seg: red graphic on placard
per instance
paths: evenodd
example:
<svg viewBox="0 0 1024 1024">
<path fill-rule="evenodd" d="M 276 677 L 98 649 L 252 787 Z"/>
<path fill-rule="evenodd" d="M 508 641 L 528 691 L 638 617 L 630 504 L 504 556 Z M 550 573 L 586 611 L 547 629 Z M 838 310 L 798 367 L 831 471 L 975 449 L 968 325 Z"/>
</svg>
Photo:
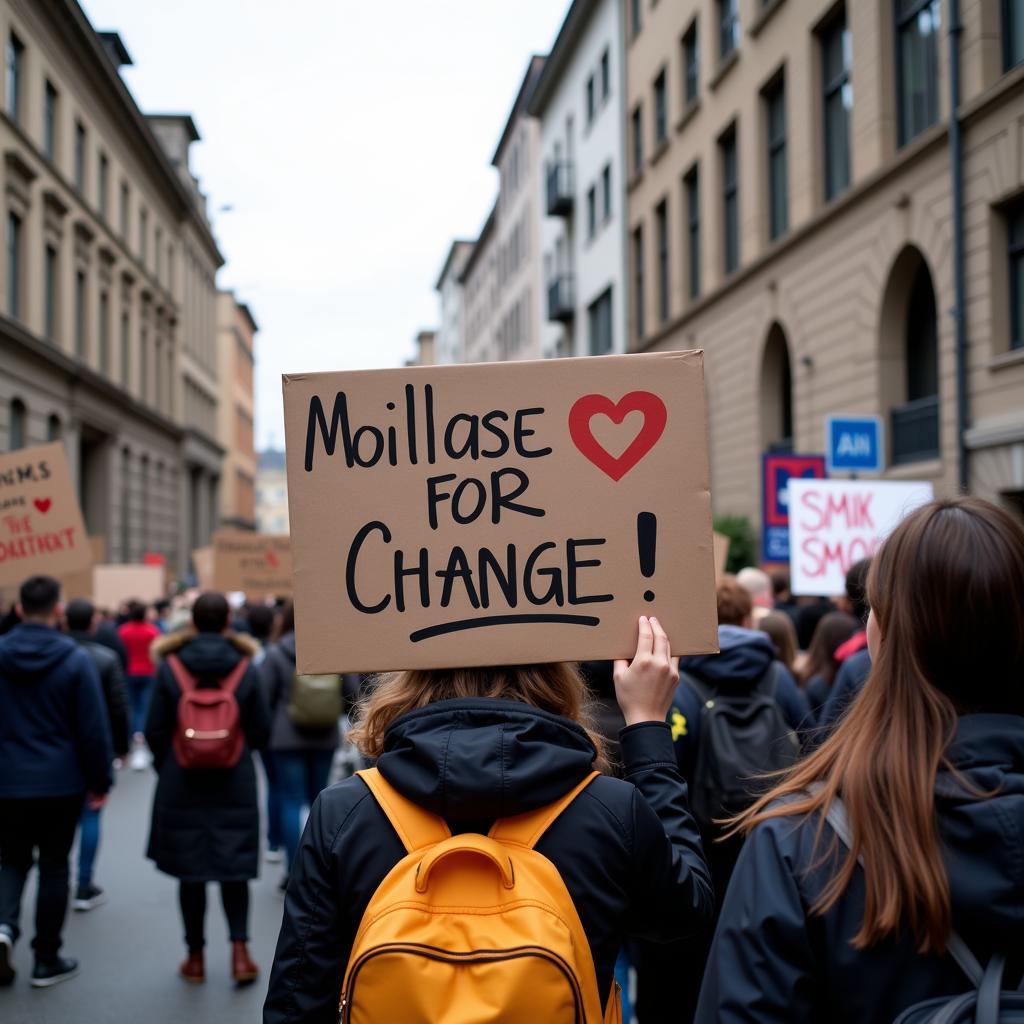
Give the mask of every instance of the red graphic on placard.
<svg viewBox="0 0 1024 1024">
<path fill-rule="evenodd" d="M 36 498 L 38 499 L 34 499 L 34 505 L 39 512 L 44 514 L 48 512 L 52 504 L 52 500 L 48 498 L 42 499 Z"/>
<path fill-rule="evenodd" d="M 273 551 L 268 549 L 265 554 L 265 560 L 270 567 L 275 568 L 279 566 L 279 559 Z"/>
<path fill-rule="evenodd" d="M 613 480 L 618 481 L 650 451 L 662 435 L 667 422 L 667 410 L 662 400 L 651 392 L 636 391 L 625 394 L 616 404 L 601 394 L 585 395 L 576 401 L 570 410 L 568 422 L 571 437 L 578 450 L 590 461 Z M 632 411 L 640 411 L 644 417 L 644 423 L 638 434 L 620 456 L 614 457 L 596 440 L 591 430 L 591 419 L 597 415 L 605 415 L 616 424 L 621 424 L 626 416 Z"/>
</svg>

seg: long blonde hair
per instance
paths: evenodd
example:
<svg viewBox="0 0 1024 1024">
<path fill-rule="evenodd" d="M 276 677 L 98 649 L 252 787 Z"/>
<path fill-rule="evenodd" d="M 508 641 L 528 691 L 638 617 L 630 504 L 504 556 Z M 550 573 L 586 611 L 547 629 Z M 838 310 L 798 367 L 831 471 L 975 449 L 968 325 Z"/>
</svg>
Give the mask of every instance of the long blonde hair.
<svg viewBox="0 0 1024 1024">
<path fill-rule="evenodd" d="M 360 700 L 354 715 L 355 724 L 348 736 L 366 757 L 377 758 L 383 753 L 385 732 L 394 720 L 409 712 L 439 701 L 458 698 L 495 698 L 520 702 L 571 720 L 581 726 L 595 749 L 594 767 L 604 772 L 608 766 L 604 742 L 594 726 L 589 691 L 575 663 L 549 663 L 536 665 L 405 671 L 380 676 L 365 697 Z"/>
</svg>

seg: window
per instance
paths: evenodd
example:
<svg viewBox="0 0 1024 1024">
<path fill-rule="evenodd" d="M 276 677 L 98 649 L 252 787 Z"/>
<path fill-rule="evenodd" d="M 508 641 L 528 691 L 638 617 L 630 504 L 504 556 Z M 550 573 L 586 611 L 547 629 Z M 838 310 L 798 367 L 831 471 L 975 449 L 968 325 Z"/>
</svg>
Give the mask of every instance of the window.
<svg viewBox="0 0 1024 1024">
<path fill-rule="evenodd" d="M 127 390 L 130 385 L 130 318 L 128 310 L 124 309 L 121 316 L 120 341 L 121 354 L 120 359 L 120 373 L 122 386 Z"/>
<path fill-rule="evenodd" d="M 896 12 L 899 145 L 906 144 L 938 120 L 938 48 L 941 23 L 940 0 L 896 0 Z"/>
<path fill-rule="evenodd" d="M 1004 67 L 1007 71 L 1024 61 L 1024 0 L 1003 0 L 1003 17 Z"/>
<path fill-rule="evenodd" d="M 74 184 L 79 193 L 84 192 L 85 184 L 85 161 L 86 139 L 86 130 L 81 121 L 75 121 L 74 168 Z"/>
<path fill-rule="evenodd" d="M 109 191 L 109 161 L 105 153 L 99 153 L 98 168 L 98 205 L 101 218 L 105 221 L 107 220 L 109 209 L 108 195 Z"/>
<path fill-rule="evenodd" d="M 75 286 L 75 349 L 77 357 L 85 359 L 86 354 L 86 276 L 83 270 L 76 271 Z"/>
<path fill-rule="evenodd" d="M 141 398 L 144 402 L 148 400 L 149 386 L 149 356 L 148 333 L 146 326 L 142 326 L 140 334 L 140 377 L 139 390 Z"/>
<path fill-rule="evenodd" d="M 630 0 L 630 24 L 631 38 L 638 36 L 642 28 L 641 7 L 641 0 Z"/>
<path fill-rule="evenodd" d="M 658 252 L 658 309 L 660 322 L 664 323 L 669 319 L 670 309 L 669 237 L 667 200 L 662 200 L 655 209 L 655 217 Z"/>
<path fill-rule="evenodd" d="M 608 100 L 610 93 L 610 54 L 607 48 L 602 53 L 600 60 L 600 74 L 601 96 L 602 101 Z"/>
<path fill-rule="evenodd" d="M 699 59 L 698 36 L 698 23 L 696 17 L 683 37 L 682 45 L 683 53 L 684 85 L 684 102 L 686 106 L 695 102 L 699 94 Z"/>
<path fill-rule="evenodd" d="M 162 230 L 158 225 L 155 229 L 155 246 L 154 250 L 155 256 L 155 274 L 158 281 L 162 281 L 162 256 L 163 252 L 162 241 Z"/>
<path fill-rule="evenodd" d="M 610 287 L 598 297 L 587 309 L 588 319 L 589 355 L 602 355 L 610 353 L 613 347 L 612 326 L 612 292 Z"/>
<path fill-rule="evenodd" d="M 739 45 L 739 23 L 738 0 L 717 0 L 719 36 L 719 57 L 723 60 L 731 55 Z"/>
<path fill-rule="evenodd" d="M 695 165 L 684 178 L 684 186 L 686 197 L 688 280 L 690 298 L 695 299 L 700 295 L 701 288 L 700 237 L 700 208 L 699 169 Z"/>
<path fill-rule="evenodd" d="M 98 330 L 99 352 L 99 368 L 101 373 L 108 374 L 110 357 L 109 346 L 109 293 L 104 289 L 99 295 L 99 315 Z"/>
<path fill-rule="evenodd" d="M 724 243 L 723 248 L 725 273 L 730 274 L 739 267 L 739 206 L 736 128 L 734 124 L 719 141 L 720 156 L 722 172 L 723 218 Z"/>
<path fill-rule="evenodd" d="M 14 123 L 19 123 L 21 112 L 21 91 L 22 83 L 24 46 L 16 35 L 12 32 L 8 37 L 6 53 L 6 86 L 5 109 L 8 116 Z"/>
<path fill-rule="evenodd" d="M 634 230 L 632 240 L 633 246 L 634 302 L 634 325 L 635 337 L 638 342 L 642 340 L 645 334 L 644 309 L 645 294 L 643 229 L 641 224 Z"/>
<path fill-rule="evenodd" d="M 653 90 L 655 142 L 656 146 L 662 144 L 667 139 L 668 121 L 666 86 L 666 73 L 663 68 L 654 81 Z"/>
<path fill-rule="evenodd" d="M 55 414 L 50 414 L 47 420 L 47 440 L 50 442 L 60 440 L 62 435 L 62 426 L 60 418 Z"/>
<path fill-rule="evenodd" d="M 769 238 L 774 241 L 788 230 L 787 142 L 786 135 L 785 82 L 781 76 L 765 95 L 765 111 L 766 115 L 769 205 Z"/>
<path fill-rule="evenodd" d="M 820 40 L 823 81 L 825 192 L 826 201 L 830 200 L 847 188 L 850 182 L 850 121 L 853 99 L 852 87 L 850 81 L 851 51 L 851 37 L 846 23 L 845 10 L 841 12 L 822 29 Z"/>
<path fill-rule="evenodd" d="M 129 203 L 130 195 L 128 181 L 122 181 L 120 188 L 119 211 L 119 229 L 123 239 L 127 241 L 129 226 Z"/>
<path fill-rule="evenodd" d="M 8 439 L 10 452 L 25 447 L 25 442 L 27 411 L 24 402 L 16 398 L 10 401 L 9 410 L 9 424 Z"/>
<path fill-rule="evenodd" d="M 907 401 L 911 402 L 934 397 L 938 394 L 938 345 L 936 305 L 931 276 L 927 266 L 922 259 L 915 275 L 907 311 L 906 328 L 906 345 Z"/>
<path fill-rule="evenodd" d="M 1007 228 L 1009 251 L 1010 319 L 1011 332 L 1009 345 L 1014 349 L 1024 349 L 1024 204 L 1020 204 L 1009 215 Z"/>
<path fill-rule="evenodd" d="M 640 175 L 643 171 L 644 156 L 643 149 L 642 105 L 638 104 L 633 111 L 631 119 L 632 145 L 633 171 L 634 175 Z"/>
<path fill-rule="evenodd" d="M 610 221 L 612 214 L 611 171 L 611 164 L 606 164 L 602 171 L 601 177 L 602 189 L 602 220 L 605 224 Z"/>
<path fill-rule="evenodd" d="M 585 100 L 586 122 L 589 126 L 594 119 L 596 107 L 595 98 L 595 84 L 594 75 L 589 75 L 586 81 L 585 88 Z"/>
<path fill-rule="evenodd" d="M 13 318 L 18 318 L 20 314 L 21 282 L 21 219 L 14 211 L 9 211 L 7 222 L 7 276 L 6 280 L 7 290 L 6 298 L 8 315 Z"/>
<path fill-rule="evenodd" d="M 55 340 L 56 328 L 56 307 L 58 283 L 58 252 L 52 245 L 46 245 L 44 256 L 44 336 L 50 340 Z"/>
<path fill-rule="evenodd" d="M 593 239 L 596 233 L 597 221 L 597 210 L 596 187 L 592 185 L 588 190 L 586 196 L 587 226 L 587 239 Z"/>
<path fill-rule="evenodd" d="M 56 143 L 58 92 L 50 80 L 46 78 L 44 88 L 43 137 L 43 147 L 45 156 L 52 162 L 56 160 Z"/>
</svg>

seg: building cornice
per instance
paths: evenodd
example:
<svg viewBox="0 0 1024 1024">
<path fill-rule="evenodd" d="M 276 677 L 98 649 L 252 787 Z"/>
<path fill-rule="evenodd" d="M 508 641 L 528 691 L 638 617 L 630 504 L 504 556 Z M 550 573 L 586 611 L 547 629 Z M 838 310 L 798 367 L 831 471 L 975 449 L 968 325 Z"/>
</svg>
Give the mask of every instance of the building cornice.
<svg viewBox="0 0 1024 1024">
<path fill-rule="evenodd" d="M 552 97 L 559 82 L 570 61 L 574 51 L 581 38 L 590 18 L 597 6 L 597 0 L 573 0 L 564 19 L 543 69 L 532 92 L 527 109 L 529 116 L 541 117 Z"/>
</svg>

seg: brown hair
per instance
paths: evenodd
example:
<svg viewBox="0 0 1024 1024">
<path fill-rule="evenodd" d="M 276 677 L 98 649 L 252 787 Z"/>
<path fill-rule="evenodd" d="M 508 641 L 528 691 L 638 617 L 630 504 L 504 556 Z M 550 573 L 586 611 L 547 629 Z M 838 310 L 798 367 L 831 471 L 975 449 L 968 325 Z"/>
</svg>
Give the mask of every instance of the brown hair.
<svg viewBox="0 0 1024 1024">
<path fill-rule="evenodd" d="M 348 735 L 365 756 L 376 759 L 383 752 L 386 729 L 400 716 L 421 707 L 447 699 L 481 697 L 518 701 L 574 721 L 583 728 L 595 749 L 594 767 L 603 771 L 607 766 L 604 743 L 593 724 L 589 692 L 576 664 L 564 663 L 549 663 L 537 665 L 398 672 L 382 676 L 360 702 L 355 714 L 356 724 Z"/>
<path fill-rule="evenodd" d="M 748 832 L 767 818 L 796 815 L 817 817 L 816 841 L 820 850 L 828 806 L 841 794 L 851 825 L 852 848 L 841 862 L 838 838 L 822 854 L 822 863 L 833 857 L 836 869 L 811 911 L 823 915 L 842 897 L 862 856 L 865 888 L 864 917 L 852 945 L 862 950 L 908 927 L 922 953 L 943 952 L 952 930 L 949 885 L 937 834 L 934 787 L 954 731 L 957 714 L 977 710 L 1022 714 L 1024 705 L 1024 530 L 1008 513 L 978 498 L 961 498 L 930 503 L 909 515 L 884 542 L 871 567 L 867 593 L 882 640 L 866 687 L 831 736 L 817 751 L 791 769 L 780 783 L 732 821 L 733 831 Z"/>
<path fill-rule="evenodd" d="M 771 612 L 760 619 L 757 628 L 767 634 L 773 642 L 778 660 L 788 669 L 792 671 L 797 653 L 797 640 L 795 627 L 790 616 L 783 612 Z"/>
<path fill-rule="evenodd" d="M 840 667 L 834 656 L 838 648 L 862 629 L 863 625 L 857 618 L 850 614 L 836 611 L 827 614 L 817 623 L 809 649 L 807 661 L 801 673 L 801 682 L 807 684 L 814 676 L 820 676 L 830 688 Z"/>
<path fill-rule="evenodd" d="M 271 638 L 273 642 L 277 642 L 284 636 L 289 633 L 294 631 L 295 626 L 294 621 L 294 606 L 292 601 L 288 600 L 276 614 L 276 621 L 271 634 Z"/>
<path fill-rule="evenodd" d="M 717 583 L 716 590 L 718 621 L 720 625 L 741 625 L 747 617 L 751 615 L 753 604 L 751 595 L 737 580 L 736 576 L 728 575 L 723 575 Z"/>
</svg>

